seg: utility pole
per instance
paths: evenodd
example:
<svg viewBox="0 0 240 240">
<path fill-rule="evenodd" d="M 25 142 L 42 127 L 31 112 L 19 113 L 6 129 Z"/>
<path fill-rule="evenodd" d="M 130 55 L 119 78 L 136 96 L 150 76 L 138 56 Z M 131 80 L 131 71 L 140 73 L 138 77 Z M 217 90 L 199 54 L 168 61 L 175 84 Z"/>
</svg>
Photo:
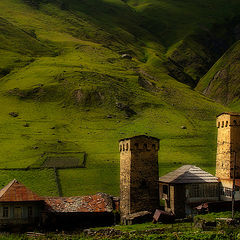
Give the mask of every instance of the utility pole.
<svg viewBox="0 0 240 240">
<path fill-rule="evenodd" d="M 234 219 L 235 207 L 235 181 L 236 175 L 235 177 L 236 173 L 236 153 L 237 152 L 233 151 L 234 155 L 234 159 L 233 174 L 233 182 L 232 197 L 232 219 Z"/>
</svg>

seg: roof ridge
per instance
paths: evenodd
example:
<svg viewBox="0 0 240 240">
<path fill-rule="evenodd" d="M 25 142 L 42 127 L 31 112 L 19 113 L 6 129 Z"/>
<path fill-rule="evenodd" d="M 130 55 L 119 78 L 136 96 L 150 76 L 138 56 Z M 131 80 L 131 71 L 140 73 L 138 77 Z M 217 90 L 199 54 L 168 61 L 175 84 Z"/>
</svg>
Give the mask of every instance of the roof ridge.
<svg viewBox="0 0 240 240">
<path fill-rule="evenodd" d="M 0 190 L 0 198 L 5 194 L 14 183 L 20 183 L 15 179 L 14 179 L 10 182 Z"/>
</svg>

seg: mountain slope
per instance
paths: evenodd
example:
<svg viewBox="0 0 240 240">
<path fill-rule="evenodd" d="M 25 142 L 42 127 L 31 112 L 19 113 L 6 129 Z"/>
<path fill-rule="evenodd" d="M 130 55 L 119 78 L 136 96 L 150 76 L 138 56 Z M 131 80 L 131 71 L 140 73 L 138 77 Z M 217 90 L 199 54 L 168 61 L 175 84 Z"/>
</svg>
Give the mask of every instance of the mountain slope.
<svg viewBox="0 0 240 240">
<path fill-rule="evenodd" d="M 240 87 L 239 76 L 239 63 L 240 65 L 239 59 L 240 55 L 239 51 L 240 47 L 240 43 L 239 41 L 231 47 L 217 62 L 201 80 L 198 85 L 196 89 L 203 92 L 206 96 L 210 97 L 223 104 L 227 105 L 231 105 L 237 107 L 239 104 L 240 93 L 239 91 Z"/>
<path fill-rule="evenodd" d="M 159 153 L 160 175 L 185 164 L 196 164 L 214 174 L 216 141 L 215 116 L 220 112 L 229 109 L 193 90 L 197 82 L 197 78 L 206 72 L 216 57 L 214 53 L 210 53 L 205 45 L 190 33 L 194 31 L 201 35 L 199 28 L 209 26 L 223 18 L 232 17 L 240 6 L 234 1 L 221 1 L 217 6 L 216 15 L 206 19 L 207 12 L 212 5 L 209 0 L 197 1 L 195 5 L 188 1 L 179 2 L 173 1 L 128 1 L 72 0 L 68 1 L 0 0 L 0 13 L 6 30 L 0 32 L 0 39 L 6 38 L 2 55 L 1 69 L 11 69 L 2 73 L 0 80 L 0 139 L 1 143 L 0 156 L 0 168 L 4 168 L 0 184 L 4 185 L 10 178 L 15 177 L 40 194 L 51 195 L 57 194 L 57 187 L 53 169 L 46 169 L 42 167 L 55 161 L 73 161 L 76 155 L 81 162 L 82 153 L 86 153 L 85 168 L 69 169 L 62 169 L 58 171 L 62 191 L 64 195 L 82 195 L 102 191 L 117 195 L 119 191 L 119 163 L 118 142 L 120 138 L 141 134 L 147 134 L 161 139 L 161 149 Z M 190 49 L 190 56 L 196 50 L 195 58 L 204 57 L 211 59 L 200 75 L 199 70 L 206 60 L 200 62 L 197 67 L 184 67 L 185 49 Z M 29 171 L 13 170 L 9 168 L 27 168 Z M 158 26 L 169 24 L 169 31 Z M 183 49 L 179 46 L 184 42 L 188 43 Z M 50 184 L 45 188 L 47 178 Z M 32 174 L 38 177 L 31 178 Z"/>
</svg>

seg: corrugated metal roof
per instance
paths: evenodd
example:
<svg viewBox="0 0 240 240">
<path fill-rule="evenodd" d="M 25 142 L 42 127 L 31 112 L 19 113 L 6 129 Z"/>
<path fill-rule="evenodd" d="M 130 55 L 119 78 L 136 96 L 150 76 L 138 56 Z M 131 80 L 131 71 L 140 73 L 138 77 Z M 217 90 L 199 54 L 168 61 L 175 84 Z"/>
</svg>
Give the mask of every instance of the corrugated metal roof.
<svg viewBox="0 0 240 240">
<path fill-rule="evenodd" d="M 33 201 L 40 201 L 42 200 L 38 195 L 34 193 L 19 182 L 15 179 L 12 181 L 2 189 L 0 191 L 0 202 L 14 202 Z"/>
<path fill-rule="evenodd" d="M 89 196 L 77 197 L 45 197 L 44 202 L 45 200 L 47 211 L 53 212 L 64 213 L 85 212 L 112 212 L 113 210 L 113 205 L 112 198 L 108 195 L 104 193 L 97 193 L 99 194 Z"/>
<path fill-rule="evenodd" d="M 175 184 L 184 183 L 216 183 L 218 182 L 218 178 L 209 173 L 204 171 L 200 168 L 193 165 L 184 165 L 176 170 L 169 173 L 159 178 L 160 183 L 161 182 L 168 183 L 177 183 Z"/>
</svg>

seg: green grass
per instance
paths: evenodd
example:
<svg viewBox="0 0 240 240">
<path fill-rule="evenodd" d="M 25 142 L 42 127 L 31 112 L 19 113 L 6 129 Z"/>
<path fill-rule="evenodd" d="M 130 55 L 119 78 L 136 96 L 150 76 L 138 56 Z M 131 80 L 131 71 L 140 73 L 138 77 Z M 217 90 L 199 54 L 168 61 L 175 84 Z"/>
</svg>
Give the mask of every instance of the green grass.
<svg viewBox="0 0 240 240">
<path fill-rule="evenodd" d="M 0 52 L 0 144 L 0 168 L 26 168 L 32 166 L 42 166 L 46 153 L 87 152 L 86 169 L 75 169 L 59 170 L 60 181 L 64 195 L 83 195 L 104 192 L 115 195 L 119 195 L 119 163 L 118 140 L 122 138 L 142 134 L 146 134 L 160 138 L 159 165 L 159 173 L 162 175 L 184 164 L 195 164 L 213 174 L 215 170 L 216 135 L 215 116 L 221 112 L 230 109 L 213 101 L 170 76 L 165 64 L 167 59 L 187 35 L 200 27 L 210 26 L 224 18 L 232 17 L 239 10 L 240 5 L 235 2 L 222 0 L 213 8 L 215 1 L 178 2 L 174 1 L 127 1 L 128 5 L 121 0 L 111 1 L 101 0 L 84 1 L 70 0 L 66 9 L 61 9 L 61 4 L 46 0 L 37 7 L 18 0 L 0 0 L 0 38 L 2 45 Z M 40 194 L 49 195 L 56 195 L 57 191 L 52 170 L 9 171 L 4 172 L 0 182 L 2 186 L 15 177 Z M 121 58 L 122 53 L 128 53 L 134 56 L 132 60 Z M 146 85 L 139 85 L 139 74 L 146 81 Z M 192 68 L 181 71 L 194 75 Z M 192 49 L 199 47 L 195 42 L 190 42 Z M 15 118 L 8 114 L 16 111 L 19 115 Z M 196 53 L 202 56 L 206 53 L 201 49 Z M 42 181 L 31 180 L 35 175 Z M 118 108 L 119 104 L 127 108 Z M 50 179 L 51 184 L 45 184 Z M 186 126 L 187 130 L 180 127 Z"/>
</svg>

